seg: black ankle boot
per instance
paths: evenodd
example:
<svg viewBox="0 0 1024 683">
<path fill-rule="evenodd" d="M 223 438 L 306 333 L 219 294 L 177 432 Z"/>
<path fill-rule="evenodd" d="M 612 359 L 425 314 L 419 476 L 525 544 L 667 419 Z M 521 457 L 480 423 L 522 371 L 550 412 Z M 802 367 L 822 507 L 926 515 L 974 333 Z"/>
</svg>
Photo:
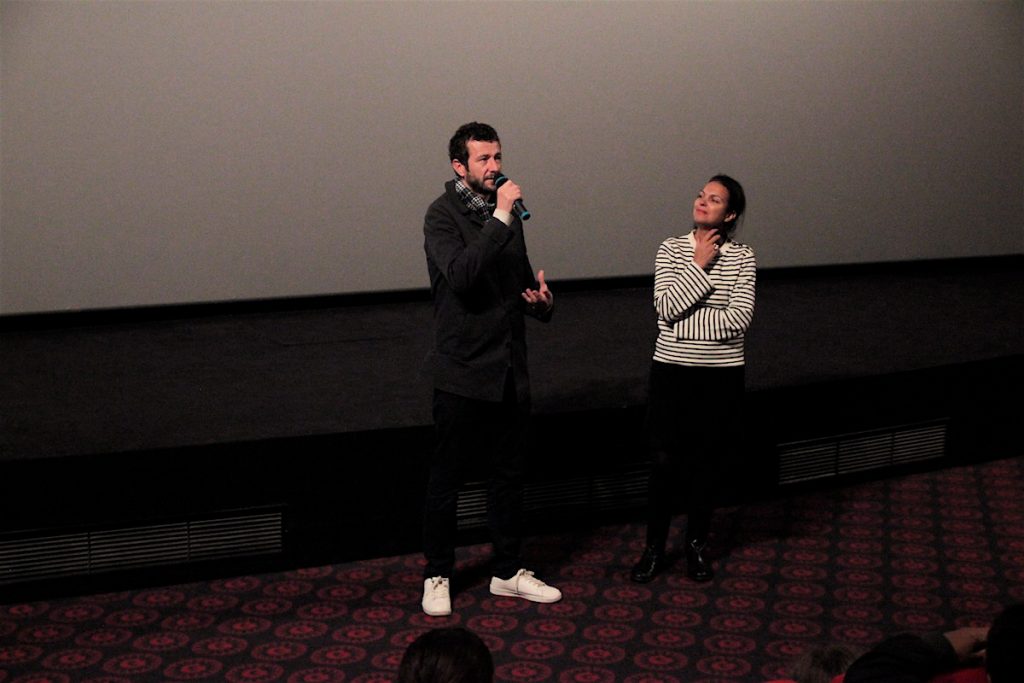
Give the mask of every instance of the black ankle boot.
<svg viewBox="0 0 1024 683">
<path fill-rule="evenodd" d="M 631 570 L 630 577 L 633 582 L 642 583 L 647 583 L 654 579 L 666 566 L 665 552 L 663 547 L 652 545 L 648 545 L 644 550 L 641 557 Z"/>
<path fill-rule="evenodd" d="M 712 579 L 714 574 L 710 561 L 706 556 L 708 545 L 706 541 L 701 541 L 694 539 L 686 543 L 685 551 L 687 563 L 687 574 L 692 580 L 700 582 L 708 581 Z"/>
</svg>

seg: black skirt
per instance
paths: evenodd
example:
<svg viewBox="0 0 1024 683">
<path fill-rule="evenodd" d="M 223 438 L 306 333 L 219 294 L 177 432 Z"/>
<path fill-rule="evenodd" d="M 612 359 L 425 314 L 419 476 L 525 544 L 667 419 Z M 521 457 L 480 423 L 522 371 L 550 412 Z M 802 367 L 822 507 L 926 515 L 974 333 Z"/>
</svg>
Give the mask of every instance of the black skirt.
<svg viewBox="0 0 1024 683">
<path fill-rule="evenodd" d="M 745 370 L 744 366 L 720 367 L 705 367 L 685 366 L 654 361 L 650 373 L 649 400 L 645 430 L 650 448 L 678 455 L 682 454 L 695 455 L 731 451 L 739 441 L 739 429 L 742 423 L 742 410 Z"/>
</svg>

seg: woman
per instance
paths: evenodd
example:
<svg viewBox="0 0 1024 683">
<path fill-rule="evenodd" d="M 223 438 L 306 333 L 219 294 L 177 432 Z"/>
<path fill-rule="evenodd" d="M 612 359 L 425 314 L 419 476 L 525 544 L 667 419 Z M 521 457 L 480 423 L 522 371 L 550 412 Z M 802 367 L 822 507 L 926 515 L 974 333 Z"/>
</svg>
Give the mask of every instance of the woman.
<svg viewBox="0 0 1024 683">
<path fill-rule="evenodd" d="M 697 581 L 711 580 L 714 572 L 706 555 L 717 479 L 728 456 L 739 443 L 740 413 L 744 390 L 744 336 L 754 313 L 756 259 L 750 247 L 730 240 L 746 204 L 741 184 L 726 175 L 715 175 L 700 192 L 693 205 L 694 230 L 683 236 L 666 239 L 660 246 L 655 263 L 654 303 L 658 316 L 659 332 L 651 370 L 648 427 L 652 455 L 646 545 L 643 555 L 631 572 L 631 580 L 646 584 L 666 567 L 665 549 L 675 495 L 675 485 L 682 474 L 683 494 L 689 513 L 685 542 L 688 576 Z"/>
</svg>

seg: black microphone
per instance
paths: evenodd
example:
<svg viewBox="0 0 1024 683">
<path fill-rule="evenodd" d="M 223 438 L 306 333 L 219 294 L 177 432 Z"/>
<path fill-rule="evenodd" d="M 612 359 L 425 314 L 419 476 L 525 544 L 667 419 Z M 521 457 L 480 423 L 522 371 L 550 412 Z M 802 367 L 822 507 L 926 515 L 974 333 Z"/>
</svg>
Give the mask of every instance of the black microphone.
<svg viewBox="0 0 1024 683">
<path fill-rule="evenodd" d="M 521 199 L 517 199 L 514 203 L 513 208 L 515 213 L 522 221 L 526 221 L 531 217 L 531 213 L 525 206 Z M 503 174 L 499 174 L 494 179 L 495 187 L 496 189 L 509 180 L 509 178 Z"/>
</svg>

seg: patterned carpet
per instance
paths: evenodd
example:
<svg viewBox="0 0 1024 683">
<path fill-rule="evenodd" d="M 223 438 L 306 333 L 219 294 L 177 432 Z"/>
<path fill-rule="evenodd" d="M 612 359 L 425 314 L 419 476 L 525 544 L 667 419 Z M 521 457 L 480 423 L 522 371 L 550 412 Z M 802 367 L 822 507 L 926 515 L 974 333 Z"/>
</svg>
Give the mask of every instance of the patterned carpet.
<svg viewBox="0 0 1024 683">
<path fill-rule="evenodd" d="M 0 683 L 35 681 L 210 681 L 311 683 L 392 681 L 405 647 L 425 629 L 458 623 L 478 632 L 493 651 L 498 681 L 581 683 L 671 681 L 759 681 L 783 675 L 794 658 L 815 645 L 838 642 L 866 648 L 888 634 L 986 624 L 1004 604 L 1024 598 L 1024 458 L 1014 458 L 721 510 L 716 517 L 716 579 L 707 585 L 687 581 L 680 565 L 645 587 L 629 583 L 627 573 L 642 547 L 642 525 L 627 524 L 531 538 L 527 550 L 531 568 L 565 593 L 561 603 L 540 605 L 488 595 L 487 545 L 460 548 L 454 616 L 429 619 L 420 612 L 421 559 L 414 555 L 136 591 L 0 606 Z M 677 543 L 683 529 L 675 526 L 672 539 Z"/>
</svg>

